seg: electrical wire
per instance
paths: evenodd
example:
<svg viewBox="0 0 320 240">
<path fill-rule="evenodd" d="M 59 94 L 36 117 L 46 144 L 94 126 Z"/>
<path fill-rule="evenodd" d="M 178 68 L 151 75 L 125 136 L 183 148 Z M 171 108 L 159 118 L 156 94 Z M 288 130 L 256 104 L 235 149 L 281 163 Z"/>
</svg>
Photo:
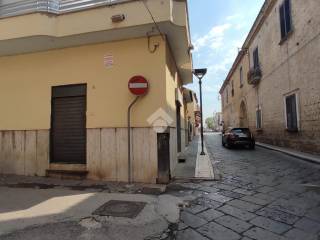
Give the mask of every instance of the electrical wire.
<svg viewBox="0 0 320 240">
<path fill-rule="evenodd" d="M 161 31 L 160 28 L 155 19 L 151 11 L 147 5 L 145 1 L 146 0 L 141 0 L 143 4 L 148 12 L 153 22 L 156 27 L 156 28 L 161 36 L 164 41 L 165 39 L 164 35 Z"/>
</svg>

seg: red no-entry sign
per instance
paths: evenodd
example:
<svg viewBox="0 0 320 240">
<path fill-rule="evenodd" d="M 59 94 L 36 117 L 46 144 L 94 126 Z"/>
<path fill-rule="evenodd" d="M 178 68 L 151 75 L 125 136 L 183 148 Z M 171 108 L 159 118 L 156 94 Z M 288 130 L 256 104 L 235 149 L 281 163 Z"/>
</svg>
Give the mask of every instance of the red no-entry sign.
<svg viewBox="0 0 320 240">
<path fill-rule="evenodd" d="M 144 77 L 140 76 L 135 76 L 131 78 L 128 83 L 128 87 L 131 93 L 135 95 L 140 96 L 146 94 L 148 90 L 149 85 L 147 80 Z"/>
</svg>

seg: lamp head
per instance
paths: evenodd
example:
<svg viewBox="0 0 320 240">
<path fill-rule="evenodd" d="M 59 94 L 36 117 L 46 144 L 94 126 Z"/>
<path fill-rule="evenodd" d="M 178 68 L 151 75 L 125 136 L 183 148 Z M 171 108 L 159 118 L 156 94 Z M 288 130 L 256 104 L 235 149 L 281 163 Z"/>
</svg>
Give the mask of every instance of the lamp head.
<svg viewBox="0 0 320 240">
<path fill-rule="evenodd" d="M 193 73 L 198 79 L 202 79 L 205 75 L 207 73 L 207 69 L 205 68 L 201 68 L 203 69 L 195 69 L 194 68 Z"/>
</svg>

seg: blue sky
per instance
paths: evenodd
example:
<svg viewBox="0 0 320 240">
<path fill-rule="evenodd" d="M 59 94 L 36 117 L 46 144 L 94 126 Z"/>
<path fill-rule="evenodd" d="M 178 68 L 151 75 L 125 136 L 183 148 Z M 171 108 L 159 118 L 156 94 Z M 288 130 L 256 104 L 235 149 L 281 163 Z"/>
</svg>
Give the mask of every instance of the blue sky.
<svg viewBox="0 0 320 240">
<path fill-rule="evenodd" d="M 208 72 L 203 81 L 203 105 L 204 119 L 213 115 L 213 112 L 221 111 L 221 104 L 219 98 L 219 90 L 237 54 L 238 50 L 242 45 L 264 1 L 265 0 L 188 0 L 189 4 L 190 23 L 192 39 L 192 42 L 195 48 L 193 52 L 193 58 L 194 68 L 208 68 Z M 196 91 L 199 97 L 198 91 L 199 87 L 197 79 L 194 79 L 194 83 L 186 86 Z"/>
</svg>

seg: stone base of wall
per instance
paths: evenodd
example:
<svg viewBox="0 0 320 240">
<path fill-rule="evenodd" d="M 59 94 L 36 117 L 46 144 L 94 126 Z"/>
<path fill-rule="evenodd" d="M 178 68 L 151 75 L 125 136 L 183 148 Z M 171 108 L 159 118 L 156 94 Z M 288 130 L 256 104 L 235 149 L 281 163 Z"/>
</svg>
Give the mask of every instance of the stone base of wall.
<svg viewBox="0 0 320 240">
<path fill-rule="evenodd" d="M 45 176 L 47 167 L 49 166 L 49 130 L 37 130 L 33 131 L 0 131 L 0 173 L 5 174 L 13 174 L 31 176 Z"/>
<path fill-rule="evenodd" d="M 13 174 L 31 176 L 46 176 L 46 170 L 79 170 L 79 165 L 75 164 L 50 164 L 49 144 L 50 134 L 49 130 L 35 130 L 33 131 L 0 131 L 0 173 L 5 174 Z M 84 169 L 80 166 L 82 170 L 88 170 L 87 179 L 124 182 L 128 182 L 128 155 L 127 128 L 101 128 L 99 129 L 87 129 L 87 162 Z M 158 175 L 157 133 L 151 128 L 132 128 L 132 178 L 134 182 L 151 183 L 156 183 Z M 170 128 L 170 160 L 171 164 L 170 169 L 173 170 L 177 162 L 177 151 L 176 128 Z"/>
<path fill-rule="evenodd" d="M 127 128 L 110 128 L 106 129 L 87 129 L 87 163 L 88 177 L 89 179 L 128 182 L 128 157 Z M 152 183 L 156 183 L 158 172 L 157 143 L 157 133 L 151 128 L 134 128 L 132 132 L 132 177 L 134 182 Z"/>
<path fill-rule="evenodd" d="M 270 144 L 273 145 L 281 147 L 291 148 L 298 151 L 314 154 L 320 154 L 320 142 L 316 141 L 312 138 L 310 139 L 302 134 L 298 132 L 299 133 L 291 133 L 284 131 L 282 131 L 283 133 L 280 131 L 272 133 L 270 132 L 263 132 L 256 134 L 256 140 L 262 143 Z"/>
</svg>

